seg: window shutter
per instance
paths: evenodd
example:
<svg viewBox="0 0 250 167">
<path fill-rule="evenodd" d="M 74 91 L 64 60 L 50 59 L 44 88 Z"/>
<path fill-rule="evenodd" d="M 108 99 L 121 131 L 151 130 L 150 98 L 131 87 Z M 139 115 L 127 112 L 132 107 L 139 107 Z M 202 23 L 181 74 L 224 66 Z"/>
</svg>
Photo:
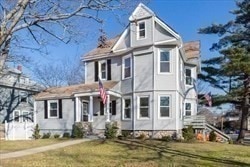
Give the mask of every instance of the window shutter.
<svg viewBox="0 0 250 167">
<path fill-rule="evenodd" d="M 59 119 L 62 119 L 62 99 L 59 99 L 58 102 L 59 106 L 58 110 L 59 108 Z"/>
<path fill-rule="evenodd" d="M 47 119 L 48 117 L 48 111 L 47 100 L 44 100 L 44 118 Z"/>
<path fill-rule="evenodd" d="M 95 70 L 94 74 L 95 76 L 94 75 L 95 81 L 98 81 L 98 75 L 99 71 L 98 66 L 98 61 L 96 61 L 94 65 L 95 67 L 94 68 Z"/>
<path fill-rule="evenodd" d="M 104 115 L 104 105 L 102 101 L 100 103 L 100 115 Z"/>
<path fill-rule="evenodd" d="M 108 59 L 107 62 L 107 80 L 111 80 L 111 59 Z"/>
<path fill-rule="evenodd" d="M 116 115 L 116 101 L 112 101 L 112 115 Z"/>
</svg>

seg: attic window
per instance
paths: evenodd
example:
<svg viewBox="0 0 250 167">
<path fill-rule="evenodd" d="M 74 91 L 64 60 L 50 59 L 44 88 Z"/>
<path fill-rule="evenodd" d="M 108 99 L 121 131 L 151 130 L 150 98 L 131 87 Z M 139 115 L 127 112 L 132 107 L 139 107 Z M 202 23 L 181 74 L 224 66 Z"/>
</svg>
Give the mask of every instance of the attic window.
<svg viewBox="0 0 250 167">
<path fill-rule="evenodd" d="M 138 39 L 142 39 L 146 37 L 145 24 L 145 22 L 140 22 L 138 25 Z"/>
</svg>

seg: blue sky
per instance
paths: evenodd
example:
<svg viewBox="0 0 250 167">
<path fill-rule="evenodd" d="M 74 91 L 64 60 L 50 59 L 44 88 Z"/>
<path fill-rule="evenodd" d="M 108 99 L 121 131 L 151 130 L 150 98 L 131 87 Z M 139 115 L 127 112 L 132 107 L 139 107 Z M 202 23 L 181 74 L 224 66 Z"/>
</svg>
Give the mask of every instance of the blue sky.
<svg viewBox="0 0 250 167">
<path fill-rule="evenodd" d="M 154 11 L 156 15 L 173 28 L 177 32 L 180 34 L 184 42 L 186 41 L 199 40 L 201 41 L 201 57 L 203 60 L 214 56 L 219 53 L 214 52 L 210 52 L 209 49 L 213 43 L 218 41 L 218 37 L 214 35 L 203 35 L 197 33 L 199 28 L 205 27 L 210 25 L 213 23 L 225 23 L 230 20 L 234 18 L 234 16 L 228 12 L 236 8 L 234 0 L 151 0 L 147 5 L 150 9 Z M 47 48 L 49 52 L 48 56 L 43 57 L 34 53 L 26 53 L 28 54 L 32 54 L 33 60 L 37 62 L 46 64 L 48 62 L 58 62 L 61 60 L 75 59 L 75 61 L 80 61 L 80 56 L 85 54 L 92 49 L 96 47 L 97 39 L 100 34 L 99 33 L 98 29 L 100 25 L 89 23 L 83 28 L 87 30 L 87 35 L 83 37 L 84 41 L 79 44 L 65 44 L 58 42 L 52 46 L 48 46 Z M 119 23 L 113 14 L 104 13 L 102 17 L 104 18 L 104 22 L 103 27 L 106 32 L 108 37 L 111 38 L 123 32 L 123 31 L 128 23 L 128 19 L 129 15 L 124 15 L 121 20 L 125 24 L 123 25 Z M 217 92 L 212 88 L 210 88 L 214 93 Z M 121 16 L 120 11 L 116 15 Z"/>
<path fill-rule="evenodd" d="M 151 0 L 147 6 L 155 12 L 157 16 L 163 20 L 169 25 L 176 31 L 180 34 L 184 41 L 201 40 L 201 53 L 202 59 L 206 59 L 218 54 L 216 53 L 208 51 L 212 43 L 218 41 L 218 37 L 214 35 L 203 35 L 197 33 L 198 29 L 204 27 L 211 25 L 213 23 L 224 23 L 233 18 L 233 15 L 229 13 L 229 11 L 235 9 L 235 0 Z M 59 42 L 53 46 L 48 46 L 49 55 L 44 58 L 40 57 L 38 61 L 43 62 L 51 61 L 55 62 L 62 59 L 69 59 L 73 57 L 76 59 L 83 55 L 92 49 L 96 47 L 97 39 L 99 33 L 97 30 L 100 25 L 96 25 L 96 27 L 91 24 L 85 26 L 87 30 L 87 36 L 84 36 L 85 40 L 79 44 L 69 44 L 67 45 Z M 104 14 L 103 16 L 105 23 L 104 21 L 103 27 L 107 33 L 107 37 L 111 38 L 121 33 L 125 29 L 124 25 L 119 24 L 115 18 L 113 14 Z M 128 25 L 128 15 L 122 17 L 122 22 Z"/>
<path fill-rule="evenodd" d="M 154 11 L 156 15 L 173 28 L 177 32 L 180 34 L 184 42 L 189 41 L 196 40 L 200 40 L 201 44 L 201 56 L 202 60 L 210 58 L 219 54 L 215 52 L 210 52 L 209 49 L 213 43 L 218 41 L 218 37 L 214 35 L 206 35 L 198 34 L 198 29 L 211 25 L 213 23 L 225 23 L 235 17 L 228 12 L 236 9 L 235 0 L 151 0 L 147 5 L 150 9 Z M 100 35 L 98 29 L 101 25 L 90 23 L 83 27 L 83 28 L 87 30 L 86 36 L 81 37 L 85 40 L 79 44 L 65 44 L 58 42 L 51 46 L 47 46 L 49 53 L 47 56 L 42 56 L 32 52 L 29 53 L 27 52 L 28 55 L 32 55 L 34 61 L 40 64 L 52 63 L 53 62 L 58 62 L 62 60 L 75 59 L 75 61 L 80 61 L 80 57 L 85 54 L 92 49 L 96 47 L 97 41 L 98 36 Z M 119 23 L 113 14 L 104 13 L 102 16 L 105 22 L 104 21 L 103 27 L 107 34 L 108 38 L 112 38 L 121 33 L 122 33 L 128 23 L 128 19 L 129 15 L 124 15 L 120 21 L 126 24 L 123 25 Z M 212 94 L 216 94 L 217 91 L 210 87 L 208 91 L 212 91 Z M 121 16 L 120 12 L 115 13 L 119 16 Z"/>
</svg>

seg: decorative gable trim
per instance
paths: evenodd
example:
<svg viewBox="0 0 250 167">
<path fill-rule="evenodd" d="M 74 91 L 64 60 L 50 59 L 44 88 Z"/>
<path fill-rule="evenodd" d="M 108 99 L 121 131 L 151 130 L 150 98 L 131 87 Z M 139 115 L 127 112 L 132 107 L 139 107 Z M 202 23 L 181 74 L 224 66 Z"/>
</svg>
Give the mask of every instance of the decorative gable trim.
<svg viewBox="0 0 250 167">
<path fill-rule="evenodd" d="M 129 18 L 129 21 L 133 21 L 139 18 L 140 19 L 145 18 L 151 16 L 155 16 L 154 12 L 142 3 L 140 3 L 136 8 L 132 14 Z M 144 12 L 146 12 L 150 15 L 145 15 L 147 14 Z"/>
</svg>

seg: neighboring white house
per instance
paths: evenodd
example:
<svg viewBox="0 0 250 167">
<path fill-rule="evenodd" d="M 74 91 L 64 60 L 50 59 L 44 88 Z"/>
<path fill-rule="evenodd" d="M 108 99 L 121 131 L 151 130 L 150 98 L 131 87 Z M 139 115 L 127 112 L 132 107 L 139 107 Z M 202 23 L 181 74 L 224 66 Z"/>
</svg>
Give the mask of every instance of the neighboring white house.
<svg viewBox="0 0 250 167">
<path fill-rule="evenodd" d="M 41 86 L 37 84 L 37 83 L 33 81 L 27 76 L 23 74 L 21 66 L 18 66 L 17 69 L 13 68 L 9 68 L 3 69 L 0 73 L 0 131 L 0 138 L 13 139 L 23 139 L 27 138 L 27 134 L 25 138 L 25 133 L 23 133 L 22 128 L 29 125 L 33 125 L 33 111 L 34 95 L 41 90 Z"/>
<path fill-rule="evenodd" d="M 200 71 L 200 44 L 198 40 L 184 44 L 179 34 L 168 25 L 155 15 L 156 14 L 143 4 L 139 4 L 129 18 L 129 24 L 121 35 L 107 41 L 105 46 L 94 49 L 85 55 L 82 60 L 85 64 L 85 83 L 83 84 L 57 88 L 51 88 L 39 93 L 36 97 L 35 107 L 37 121 L 42 132 L 60 133 L 65 132 L 71 132 L 72 126 L 75 122 L 91 122 L 94 131 L 104 130 L 106 122 L 114 121 L 118 122 L 121 130 L 126 130 L 146 133 L 151 136 L 156 137 L 169 134 L 179 133 L 183 127 L 183 116 L 188 115 L 196 115 L 197 111 L 197 95 L 195 89 L 195 82 Z M 98 75 L 101 79 L 107 92 L 107 105 L 103 106 L 100 96 L 98 86 Z"/>
<path fill-rule="evenodd" d="M 7 68 L 0 72 L 0 98 L 1 96 L 0 103 L 0 122 L 3 123 L 6 121 L 9 122 L 15 121 L 16 122 L 24 122 L 25 120 L 29 121 L 33 121 L 33 100 L 34 102 L 33 96 L 41 90 L 41 86 L 40 86 L 35 82 L 33 81 L 27 76 L 22 73 L 21 66 L 18 66 L 17 69 L 13 68 Z"/>
</svg>

